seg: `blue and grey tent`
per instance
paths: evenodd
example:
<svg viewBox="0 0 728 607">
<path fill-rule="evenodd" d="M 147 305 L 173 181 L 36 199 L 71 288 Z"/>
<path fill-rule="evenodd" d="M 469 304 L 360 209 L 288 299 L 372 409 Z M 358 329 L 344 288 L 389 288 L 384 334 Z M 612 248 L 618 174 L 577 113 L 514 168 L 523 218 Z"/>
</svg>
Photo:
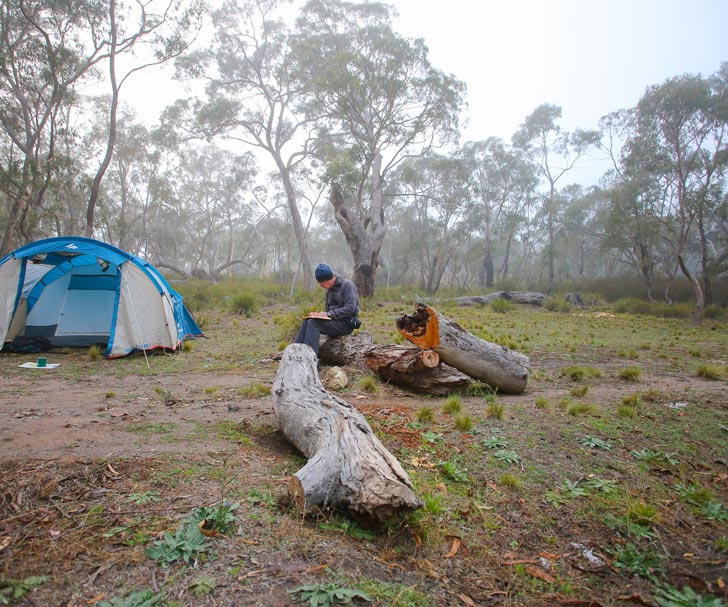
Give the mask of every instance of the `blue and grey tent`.
<svg viewBox="0 0 728 607">
<path fill-rule="evenodd" d="M 202 332 L 184 305 L 181 295 L 174 291 L 157 269 L 142 259 L 103 242 L 81 237 L 58 237 L 38 241 L 19 248 L 0 260 L 0 348 L 20 336 L 46 340 L 53 346 L 81 346 L 105 343 L 107 357 L 123 356 L 135 350 L 149 350 L 157 348 L 176 350 L 184 339 L 202 336 Z"/>
</svg>

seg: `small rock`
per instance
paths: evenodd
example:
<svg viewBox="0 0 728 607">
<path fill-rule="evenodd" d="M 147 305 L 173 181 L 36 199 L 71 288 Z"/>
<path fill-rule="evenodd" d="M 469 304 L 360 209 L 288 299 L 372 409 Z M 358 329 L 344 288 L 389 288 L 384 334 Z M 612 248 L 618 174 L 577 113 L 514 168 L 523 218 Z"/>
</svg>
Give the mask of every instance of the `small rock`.
<svg viewBox="0 0 728 607">
<path fill-rule="evenodd" d="M 341 390 L 347 386 L 349 381 L 348 377 L 344 371 L 338 366 L 334 366 L 329 368 L 326 372 L 323 379 L 323 384 L 328 390 L 337 391 Z"/>
</svg>

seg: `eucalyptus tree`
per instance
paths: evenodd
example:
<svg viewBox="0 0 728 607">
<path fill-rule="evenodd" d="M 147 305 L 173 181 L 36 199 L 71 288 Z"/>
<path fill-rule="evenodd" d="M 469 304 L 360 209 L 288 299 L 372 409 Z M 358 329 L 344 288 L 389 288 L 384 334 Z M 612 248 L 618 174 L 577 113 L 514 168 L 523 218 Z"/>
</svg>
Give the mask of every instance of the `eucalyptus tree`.
<svg viewBox="0 0 728 607">
<path fill-rule="evenodd" d="M 249 194 L 253 189 L 253 180 L 257 173 L 257 165 L 251 152 L 239 155 L 211 146 L 200 149 L 190 149 L 183 152 L 175 187 L 180 211 L 179 221 L 180 227 L 184 226 L 184 237 L 193 248 L 194 259 L 191 270 L 192 275 L 209 277 L 214 280 L 225 270 L 235 265 L 251 266 L 247 254 L 256 238 L 241 241 L 236 237 L 243 228 L 259 219 L 257 210 L 250 204 Z"/>
<path fill-rule="evenodd" d="M 442 279 L 464 236 L 468 231 L 466 219 L 467 203 L 471 195 L 470 175 L 463 160 L 430 153 L 418 158 L 409 159 L 400 165 L 392 180 L 398 190 L 398 198 L 402 199 L 404 210 L 409 219 L 410 226 L 406 236 L 410 243 L 410 250 L 415 253 L 420 285 L 428 295 L 434 294 L 440 286 Z"/>
<path fill-rule="evenodd" d="M 209 47 L 180 58 L 177 62 L 178 77 L 182 79 L 201 79 L 205 82 L 204 99 L 180 101 L 166 111 L 166 122 L 176 129 L 184 129 L 187 137 L 211 137 L 219 135 L 262 151 L 272 160 L 284 190 L 299 252 L 304 281 L 306 289 L 313 289 L 315 285 L 302 218 L 299 209 L 294 176 L 295 169 L 309 156 L 312 140 L 309 130 L 316 121 L 298 112 L 295 107 L 302 95 L 302 87 L 293 74 L 289 29 L 277 11 L 282 2 L 275 0 L 228 0 L 211 16 L 215 34 Z"/>
<path fill-rule="evenodd" d="M 463 103 L 464 83 L 430 66 L 427 47 L 421 39 L 409 40 L 392 30 L 392 7 L 378 3 L 356 3 L 337 0 L 311 0 L 305 4 L 297 21 L 297 37 L 295 45 L 296 73 L 305 87 L 305 111 L 317 120 L 328 147 L 322 147 L 318 157 L 325 165 L 327 179 L 334 185 L 331 198 L 336 218 L 347 239 L 354 261 L 353 279 L 363 297 L 373 295 L 382 243 L 386 232 L 384 182 L 389 172 L 407 156 L 420 156 L 437 144 L 444 144 L 457 140 L 460 109 Z"/>
<path fill-rule="evenodd" d="M 563 131 L 558 123 L 562 114 L 561 108 L 551 104 L 541 104 L 530 114 L 512 137 L 513 144 L 524 150 L 527 155 L 537 163 L 540 176 L 546 180 L 548 190 L 545 197 L 544 214 L 547 233 L 548 291 L 552 290 L 554 282 L 554 261 L 556 253 L 556 233 L 557 227 L 556 216 L 557 210 L 556 185 L 566 173 L 573 169 L 581 158 L 601 140 L 598 131 L 577 129 L 571 133 Z"/>
<path fill-rule="evenodd" d="M 19 239 L 30 240 L 35 236 L 31 228 L 33 216 L 41 211 L 45 196 L 58 165 L 57 146 L 69 131 L 67 108 L 76 103 L 76 88 L 79 82 L 101 58 L 104 50 L 92 44 L 87 48 L 79 42 L 100 23 L 102 3 L 94 1 L 64 2 L 31 2 L 27 0 L 0 0 L 0 121 L 4 152 L 0 166 L 0 186 L 7 202 L 7 217 L 0 244 L 0 256 L 8 253 Z"/>
<path fill-rule="evenodd" d="M 204 7 L 202 0 L 107 0 L 98 3 L 97 21 L 87 35 L 91 39 L 97 59 L 104 62 L 108 71 L 108 128 L 105 138 L 105 150 L 91 183 L 86 215 L 85 236 L 93 237 L 95 212 L 101 189 L 101 183 L 112 159 L 116 142 L 118 113 L 122 87 L 131 77 L 149 68 L 167 63 L 184 52 L 194 40 L 197 31 L 201 24 Z"/>
<path fill-rule="evenodd" d="M 650 186 L 657 189 L 665 209 L 664 227 L 671 235 L 674 276 L 679 268 L 692 283 L 696 301 L 696 314 L 699 318 L 712 289 L 711 278 L 708 268 L 708 250 L 706 222 L 725 205 L 727 154 L 726 145 L 728 114 L 724 86 L 713 86 L 700 76 L 684 75 L 648 88 L 635 109 L 635 133 L 629 142 L 631 154 L 629 161 L 650 167 Z M 702 286 L 684 258 L 694 244 L 699 251 L 703 282 Z"/>
<path fill-rule="evenodd" d="M 495 283 L 494 277 L 495 273 L 493 254 L 496 239 L 500 239 L 504 246 L 503 260 L 499 269 L 500 277 L 508 277 L 512 244 L 518 229 L 528 218 L 528 211 L 534 202 L 534 194 L 538 181 L 535 165 L 519 150 L 508 146 L 499 138 L 492 137 L 484 141 L 466 143 L 460 151 L 473 180 L 473 202 L 470 217 L 474 230 L 483 236 L 483 250 L 480 277 L 481 287 L 492 287 Z"/>
</svg>

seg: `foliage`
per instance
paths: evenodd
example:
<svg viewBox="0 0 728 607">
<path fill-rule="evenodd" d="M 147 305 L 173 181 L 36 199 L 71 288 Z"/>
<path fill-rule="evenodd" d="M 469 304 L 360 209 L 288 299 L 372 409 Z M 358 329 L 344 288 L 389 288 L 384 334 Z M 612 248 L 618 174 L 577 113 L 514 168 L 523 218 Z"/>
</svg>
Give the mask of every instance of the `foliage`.
<svg viewBox="0 0 728 607">
<path fill-rule="evenodd" d="M 30 576 L 21 580 L 6 578 L 0 578 L 0 603 L 7 604 L 11 601 L 22 598 L 28 592 L 40 586 L 51 578 L 48 576 Z"/>
<path fill-rule="evenodd" d="M 620 369 L 618 373 L 618 377 L 623 380 L 629 382 L 633 382 L 638 381 L 642 373 L 641 369 L 637 367 L 625 367 Z"/>
<path fill-rule="evenodd" d="M 123 598 L 115 598 L 110 601 L 101 600 L 96 604 L 100 607 L 153 607 L 157 606 L 161 607 L 162 602 L 165 598 L 165 592 L 156 593 L 151 589 L 145 589 L 137 591 L 133 591 Z"/>
<path fill-rule="evenodd" d="M 162 539 L 155 542 L 153 546 L 146 549 L 144 554 L 164 567 L 168 567 L 175 562 L 180 560 L 186 563 L 204 553 L 208 551 L 209 547 L 207 540 L 200 530 L 197 524 L 187 523 L 180 526 L 174 535 L 168 531 L 164 531 Z"/>
<path fill-rule="evenodd" d="M 666 584 L 658 587 L 655 593 L 655 599 L 661 607 L 725 607 L 725 604 L 721 598 L 700 595 L 688 586 L 683 586 L 682 591 L 668 584 Z"/>
<path fill-rule="evenodd" d="M 614 566 L 631 574 L 650 579 L 654 579 L 663 569 L 661 558 L 653 551 L 649 549 L 640 550 L 638 546 L 630 542 L 616 548 L 613 553 L 614 558 L 613 562 Z"/>
<path fill-rule="evenodd" d="M 351 605 L 355 599 L 367 601 L 373 600 L 368 595 L 358 590 L 350 588 L 344 588 L 332 583 L 326 584 L 306 585 L 287 591 L 293 595 L 296 602 L 304 603 L 308 603 L 310 607 L 334 607 L 338 605 Z"/>
<path fill-rule="evenodd" d="M 601 376 L 601 371 L 593 367 L 579 366 L 567 366 L 562 369 L 561 374 L 566 377 L 574 381 L 580 381 L 586 378 L 597 378 Z"/>
<path fill-rule="evenodd" d="M 245 317 L 251 317 L 258 309 L 258 304 L 256 296 L 251 293 L 237 293 L 231 297 L 229 304 L 231 311 L 240 315 L 245 315 Z"/>
<path fill-rule="evenodd" d="M 580 441 L 582 445 L 588 449 L 594 449 L 611 450 L 611 445 L 607 442 L 602 439 L 589 435 L 585 435 Z"/>
</svg>

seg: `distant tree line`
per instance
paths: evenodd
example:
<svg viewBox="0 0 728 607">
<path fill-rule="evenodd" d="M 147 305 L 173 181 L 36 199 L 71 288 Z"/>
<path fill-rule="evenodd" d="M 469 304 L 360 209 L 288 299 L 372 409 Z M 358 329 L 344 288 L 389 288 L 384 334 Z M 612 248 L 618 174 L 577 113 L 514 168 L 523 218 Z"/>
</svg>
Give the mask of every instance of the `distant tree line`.
<svg viewBox="0 0 728 607">
<path fill-rule="evenodd" d="M 353 276 L 363 296 L 372 296 L 377 284 L 411 284 L 431 296 L 442 286 L 483 290 L 507 282 L 551 290 L 564 282 L 638 275 L 648 298 L 656 297 L 655 287 L 683 276 L 691 283 L 698 312 L 713 301 L 715 285 L 728 271 L 728 142 L 728 62 L 711 76 L 684 74 L 647 88 L 637 105 L 602 117 L 597 129 L 563 131 L 561 108 L 546 103 L 534 109 L 508 141 L 496 138 L 459 144 L 460 116 L 467 95 L 464 83 L 430 65 L 424 39 L 407 39 L 393 30 L 393 8 L 385 4 L 308 0 L 292 19 L 279 0 L 226 0 L 216 11 L 197 1 L 74 0 L 70 1 L 0 0 L 0 236 L 0 256 L 38 237 L 84 235 L 105 240 L 172 271 L 216 280 L 226 276 L 269 276 L 314 288 L 312 265 L 323 259 Z M 142 123 L 124 102 L 127 79 L 148 77 L 150 66 L 165 64 L 196 93 L 170 104 L 153 127 Z M 572 171 L 596 151 L 611 158 L 611 168 L 596 187 L 572 182 Z"/>
</svg>

